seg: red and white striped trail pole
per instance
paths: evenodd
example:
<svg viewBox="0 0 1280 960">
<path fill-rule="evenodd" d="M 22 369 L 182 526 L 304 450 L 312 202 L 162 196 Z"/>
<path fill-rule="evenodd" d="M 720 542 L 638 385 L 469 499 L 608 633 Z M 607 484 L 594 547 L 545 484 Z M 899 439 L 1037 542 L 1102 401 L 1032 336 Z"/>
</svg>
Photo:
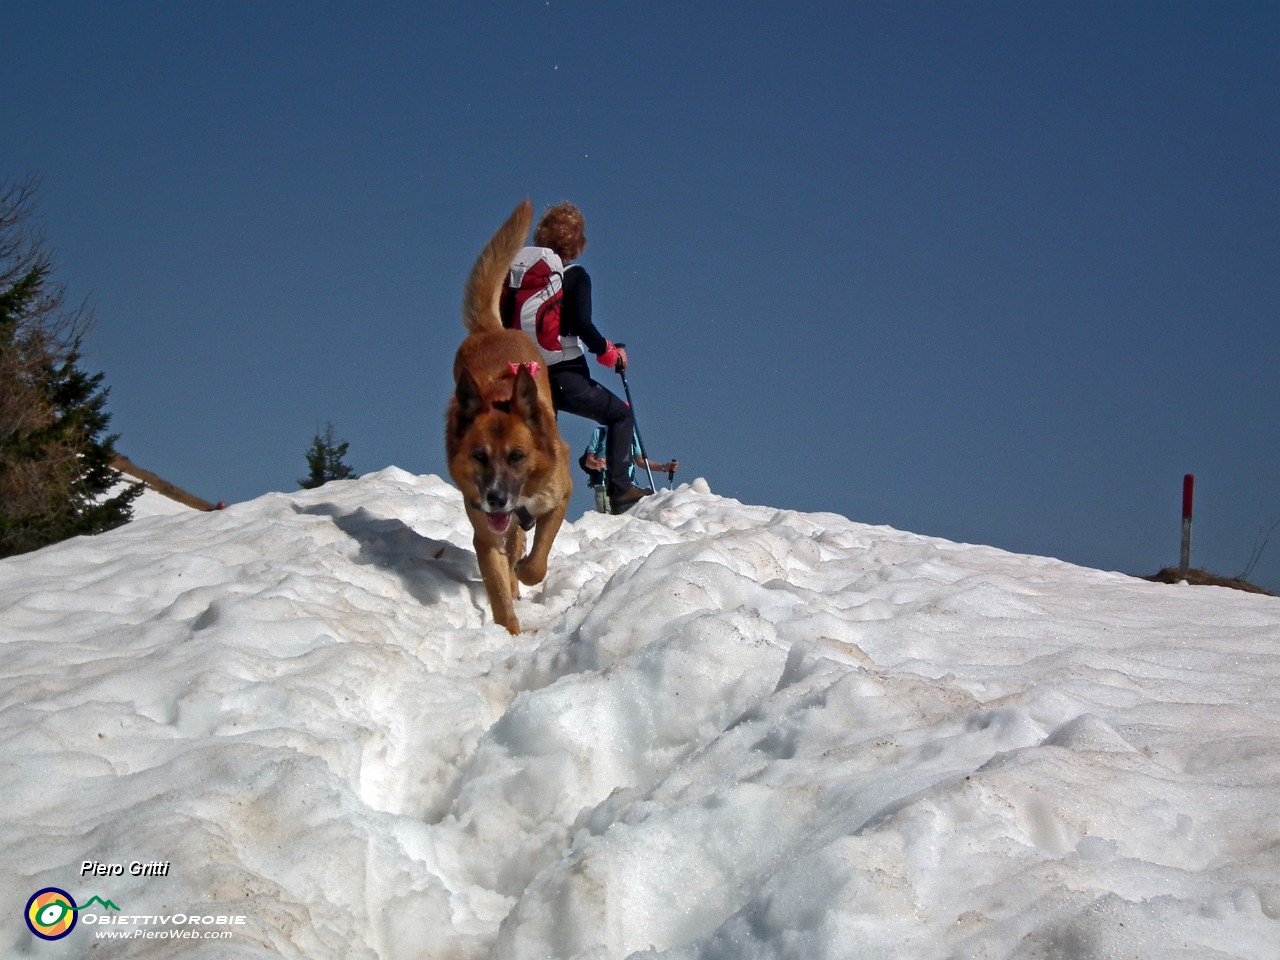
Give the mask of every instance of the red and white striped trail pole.
<svg viewBox="0 0 1280 960">
<path fill-rule="evenodd" d="M 1185 577 L 1190 567 L 1191 538 L 1194 484 L 1194 474 L 1185 474 L 1183 484 L 1182 529 L 1181 536 L 1180 574 Z"/>
</svg>

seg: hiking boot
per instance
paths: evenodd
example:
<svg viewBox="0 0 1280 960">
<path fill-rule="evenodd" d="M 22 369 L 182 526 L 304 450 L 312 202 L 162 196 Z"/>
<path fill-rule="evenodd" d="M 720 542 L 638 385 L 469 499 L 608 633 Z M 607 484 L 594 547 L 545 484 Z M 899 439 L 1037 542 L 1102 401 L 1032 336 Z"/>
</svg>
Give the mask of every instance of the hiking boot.
<svg viewBox="0 0 1280 960">
<path fill-rule="evenodd" d="M 652 495 L 654 491 L 648 488 L 637 487 L 633 486 L 624 491 L 609 496 L 613 515 L 622 514 L 642 498 Z"/>
</svg>

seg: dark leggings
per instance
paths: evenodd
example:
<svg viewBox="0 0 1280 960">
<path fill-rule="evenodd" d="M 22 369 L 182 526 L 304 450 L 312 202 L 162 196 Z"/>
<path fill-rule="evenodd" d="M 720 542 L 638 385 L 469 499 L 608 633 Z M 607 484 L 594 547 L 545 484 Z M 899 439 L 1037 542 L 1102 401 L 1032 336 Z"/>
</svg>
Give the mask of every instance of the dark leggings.
<svg viewBox="0 0 1280 960">
<path fill-rule="evenodd" d="M 630 487 L 628 466 L 631 456 L 634 426 L 629 405 L 592 379 L 585 358 L 576 358 L 549 367 L 553 404 L 557 410 L 586 418 L 606 427 L 607 432 L 606 447 L 610 494 L 620 493 Z"/>
</svg>

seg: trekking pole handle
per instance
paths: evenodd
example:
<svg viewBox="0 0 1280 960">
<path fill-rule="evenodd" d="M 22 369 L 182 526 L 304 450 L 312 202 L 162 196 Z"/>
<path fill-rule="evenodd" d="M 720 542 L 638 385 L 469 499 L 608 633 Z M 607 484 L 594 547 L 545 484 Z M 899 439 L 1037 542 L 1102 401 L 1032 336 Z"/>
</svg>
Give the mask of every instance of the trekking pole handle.
<svg viewBox="0 0 1280 960">
<path fill-rule="evenodd" d="M 620 356 L 614 367 L 614 372 L 622 376 L 625 369 L 622 358 Z M 615 343 L 614 346 L 620 349 L 625 349 L 625 343 Z"/>
</svg>

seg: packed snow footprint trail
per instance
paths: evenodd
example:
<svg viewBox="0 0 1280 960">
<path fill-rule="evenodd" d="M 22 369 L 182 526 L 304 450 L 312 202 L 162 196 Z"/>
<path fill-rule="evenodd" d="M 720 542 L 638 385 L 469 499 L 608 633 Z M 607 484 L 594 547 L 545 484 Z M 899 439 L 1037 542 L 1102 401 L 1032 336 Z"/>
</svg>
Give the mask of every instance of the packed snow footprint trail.
<svg viewBox="0 0 1280 960">
<path fill-rule="evenodd" d="M 139 916 L 186 912 L 245 914 L 234 956 L 332 958 L 731 958 L 1153 956 L 1280 957 L 1280 704 L 1280 601 L 1209 588 L 1181 589 L 820 516 L 740 505 L 695 485 L 653 497 L 622 518 L 589 514 L 561 532 L 547 581 L 521 601 L 522 636 L 491 625 L 458 495 L 439 479 L 390 471 L 290 496 L 274 495 L 219 513 L 161 517 L 1 563 L 0 759 L 6 820 L 0 951 L 47 956 L 173 956 L 161 941 L 135 940 L 96 952 L 90 923 L 56 944 L 36 943 L 18 918 L 27 896 L 46 885 L 105 895 Z M 89 891 L 77 875 L 81 861 L 171 860 L 165 881 L 125 877 Z M 182 955 L 227 957 L 228 944 L 193 944 Z"/>
</svg>

